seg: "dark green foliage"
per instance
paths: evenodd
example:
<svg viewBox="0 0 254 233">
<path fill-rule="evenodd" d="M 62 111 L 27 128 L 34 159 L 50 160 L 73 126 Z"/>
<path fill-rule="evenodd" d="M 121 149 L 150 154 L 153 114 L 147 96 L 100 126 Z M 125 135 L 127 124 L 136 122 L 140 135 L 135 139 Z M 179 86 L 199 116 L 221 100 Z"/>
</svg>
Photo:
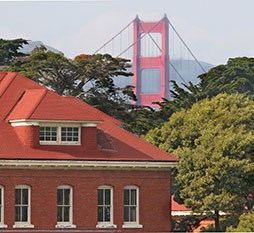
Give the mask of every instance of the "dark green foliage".
<svg viewBox="0 0 254 233">
<path fill-rule="evenodd" d="M 174 112 L 178 111 L 182 108 L 187 109 L 191 107 L 196 102 L 205 98 L 211 98 L 221 93 L 227 93 L 231 94 L 236 93 L 240 93 L 247 94 L 250 98 L 254 99 L 254 58 L 240 57 L 229 59 L 227 65 L 220 65 L 213 68 L 208 72 L 200 75 L 199 77 L 200 81 L 196 86 L 190 82 L 187 84 L 182 84 L 181 88 L 176 82 L 172 81 L 172 88 L 171 93 L 172 101 L 165 101 L 159 105 L 163 108 L 162 109 L 166 107 Z"/>
<path fill-rule="evenodd" d="M 130 67 L 129 60 L 121 58 L 114 58 L 108 54 L 80 55 L 73 60 L 66 58 L 62 53 L 55 53 L 51 51 L 47 51 L 45 47 L 43 46 L 35 49 L 30 56 L 16 59 L 10 64 L 7 70 L 19 72 L 29 78 L 45 86 L 61 95 L 69 95 L 76 96 L 99 109 L 123 121 L 129 113 L 132 107 L 131 102 L 135 97 L 132 86 L 128 86 L 121 88 L 114 85 L 113 78 L 119 75 L 128 77 L 134 75 L 126 70 Z"/>
<path fill-rule="evenodd" d="M 23 47 L 23 45 L 28 44 L 27 40 L 21 38 L 12 40 L 8 40 L 0 38 L 0 65 L 7 65 L 17 57 L 25 56 L 26 55 L 20 52 L 19 53 L 19 49 Z"/>
</svg>

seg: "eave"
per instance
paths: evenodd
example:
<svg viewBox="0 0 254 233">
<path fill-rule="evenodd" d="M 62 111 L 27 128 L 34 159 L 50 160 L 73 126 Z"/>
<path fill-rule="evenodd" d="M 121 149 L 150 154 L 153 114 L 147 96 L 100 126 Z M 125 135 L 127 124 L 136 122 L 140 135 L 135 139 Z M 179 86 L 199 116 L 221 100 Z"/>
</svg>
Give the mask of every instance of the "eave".
<svg viewBox="0 0 254 233">
<path fill-rule="evenodd" d="M 161 170 L 168 171 L 175 167 L 177 162 L 173 161 L 100 161 L 68 160 L 0 160 L 0 168 L 3 169 L 54 169 L 89 170 Z"/>
</svg>

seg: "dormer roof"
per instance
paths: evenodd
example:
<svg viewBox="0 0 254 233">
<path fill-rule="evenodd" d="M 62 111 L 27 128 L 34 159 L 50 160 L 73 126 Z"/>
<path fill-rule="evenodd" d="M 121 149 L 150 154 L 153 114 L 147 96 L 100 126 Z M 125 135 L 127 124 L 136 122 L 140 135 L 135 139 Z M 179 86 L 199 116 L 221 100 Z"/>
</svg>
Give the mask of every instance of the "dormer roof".
<svg viewBox="0 0 254 233">
<path fill-rule="evenodd" d="M 163 151 L 147 142 L 128 132 L 120 127 L 121 122 L 74 97 L 64 97 L 57 94 L 17 73 L 7 72 L 0 72 L 0 146 L 0 159 L 43 160 L 62 160 L 117 161 L 151 161 L 153 162 L 164 161 L 168 162 L 173 161 L 177 161 L 177 158 Z M 98 148 L 93 150 L 84 148 L 80 146 L 40 146 L 37 148 L 25 147 L 19 140 L 10 122 L 21 121 L 21 120 L 30 121 L 39 121 L 79 122 L 97 122 L 97 134 Z"/>
</svg>

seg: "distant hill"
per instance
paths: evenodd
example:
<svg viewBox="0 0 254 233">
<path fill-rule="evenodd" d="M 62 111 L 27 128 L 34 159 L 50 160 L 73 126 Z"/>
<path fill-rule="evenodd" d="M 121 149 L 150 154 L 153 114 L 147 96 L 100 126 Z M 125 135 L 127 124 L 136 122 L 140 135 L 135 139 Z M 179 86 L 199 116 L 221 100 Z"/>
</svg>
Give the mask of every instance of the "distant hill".
<svg viewBox="0 0 254 233">
<path fill-rule="evenodd" d="M 30 54 L 34 48 L 35 49 L 37 47 L 41 47 L 39 46 L 43 45 L 49 50 L 56 53 L 60 53 L 62 52 L 50 46 L 46 45 L 41 41 L 28 41 L 29 44 L 28 45 L 24 45 L 23 48 L 20 49 L 20 52 L 27 54 Z"/>
</svg>

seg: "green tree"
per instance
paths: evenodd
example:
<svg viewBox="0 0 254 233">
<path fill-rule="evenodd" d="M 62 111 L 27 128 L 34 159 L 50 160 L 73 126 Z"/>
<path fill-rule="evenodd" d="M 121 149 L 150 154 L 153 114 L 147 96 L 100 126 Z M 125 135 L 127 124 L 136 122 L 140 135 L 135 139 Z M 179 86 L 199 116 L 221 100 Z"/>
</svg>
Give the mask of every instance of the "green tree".
<svg viewBox="0 0 254 233">
<path fill-rule="evenodd" d="M 9 66 L 7 70 L 19 72 L 29 78 L 45 86 L 61 95 L 69 95 L 76 96 L 110 115 L 122 120 L 129 114 L 131 107 L 131 100 L 136 98 L 133 93 L 132 86 L 127 86 L 123 88 L 120 88 L 115 85 L 113 79 L 119 75 L 127 77 L 134 75 L 127 70 L 130 67 L 129 60 L 121 58 L 114 58 L 108 54 L 82 55 L 77 56 L 74 60 L 66 58 L 62 53 L 55 53 L 51 51 L 47 51 L 45 47 L 42 46 L 32 51 L 31 55 L 26 57 L 22 57 L 14 60 Z"/>
<path fill-rule="evenodd" d="M 12 40 L 8 40 L 0 38 L 0 65 L 5 65 L 9 64 L 9 62 L 13 61 L 16 57 L 25 56 L 25 54 L 20 52 L 19 53 L 19 49 L 23 47 L 23 45 L 28 44 L 28 41 L 24 39 L 21 38 Z"/>
<path fill-rule="evenodd" d="M 240 216 L 239 221 L 239 222 L 236 228 L 235 228 L 231 226 L 227 228 L 227 232 L 254 232 L 254 212 L 248 212 L 250 213 L 245 213 Z"/>
<path fill-rule="evenodd" d="M 213 217 L 215 220 L 216 231 L 220 231 L 220 211 L 232 214 L 243 211 L 243 206 L 247 204 L 248 200 L 249 194 L 253 193 L 254 187 L 253 182 L 254 160 L 253 156 L 254 148 L 254 101 L 240 94 L 220 94 L 210 100 L 206 99 L 194 104 L 190 110 L 182 110 L 173 114 L 160 130 L 157 128 L 148 132 L 145 139 L 159 147 L 176 155 L 180 158 L 177 168 L 177 174 L 176 179 L 179 185 L 180 192 L 180 196 L 184 201 L 185 206 L 192 208 L 194 212 Z"/>
<path fill-rule="evenodd" d="M 230 58 L 226 64 L 217 66 L 209 70 L 207 73 L 202 74 L 197 78 L 201 81 L 195 85 L 190 82 L 187 84 L 178 85 L 175 81 L 172 81 L 171 100 L 167 101 L 165 100 L 158 104 L 163 111 L 168 111 L 168 115 L 172 114 L 172 112 L 176 112 L 182 108 L 186 109 L 190 108 L 195 103 L 203 99 L 207 98 L 211 98 L 221 93 L 241 93 L 249 95 L 254 100 L 254 58 L 240 57 L 235 58 Z"/>
</svg>

